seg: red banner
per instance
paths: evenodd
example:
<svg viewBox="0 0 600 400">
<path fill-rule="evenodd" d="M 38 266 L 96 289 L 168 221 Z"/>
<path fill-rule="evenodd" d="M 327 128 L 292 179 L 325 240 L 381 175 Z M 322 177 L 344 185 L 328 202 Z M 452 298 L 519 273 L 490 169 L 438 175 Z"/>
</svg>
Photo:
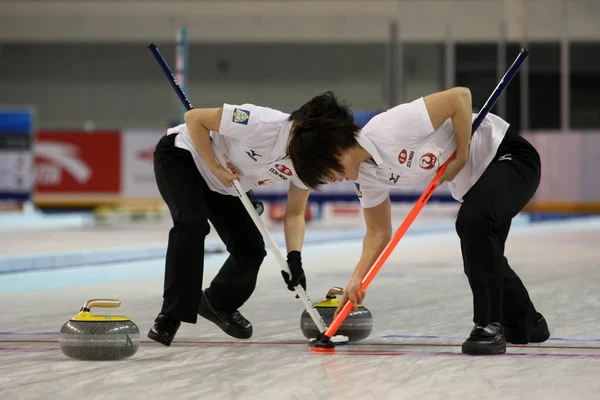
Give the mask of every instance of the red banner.
<svg viewBox="0 0 600 400">
<path fill-rule="evenodd" d="M 121 187 L 121 140 L 119 131 L 86 132 L 82 131 L 40 131 L 36 137 L 35 147 L 36 189 L 37 193 L 69 194 L 73 193 L 86 194 L 112 194 L 119 195 Z"/>
</svg>

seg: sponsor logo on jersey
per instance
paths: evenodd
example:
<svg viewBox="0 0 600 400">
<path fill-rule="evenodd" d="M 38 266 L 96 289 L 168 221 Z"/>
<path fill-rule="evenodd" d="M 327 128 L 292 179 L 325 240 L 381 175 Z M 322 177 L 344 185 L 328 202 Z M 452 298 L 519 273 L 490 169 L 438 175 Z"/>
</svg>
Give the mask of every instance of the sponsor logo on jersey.
<svg viewBox="0 0 600 400">
<path fill-rule="evenodd" d="M 360 184 L 359 184 L 355 182 L 354 183 L 355 189 L 358 197 L 361 198 L 362 198 L 362 193 L 360 188 Z"/>
<path fill-rule="evenodd" d="M 255 157 L 261 157 L 263 156 L 259 154 L 254 151 L 255 150 L 250 149 L 250 151 L 246 151 L 246 154 L 255 161 L 257 161 L 257 158 Z"/>
<path fill-rule="evenodd" d="M 404 164 L 406 162 L 407 158 L 407 151 L 408 150 L 404 149 L 399 153 L 398 160 L 400 164 Z"/>
<path fill-rule="evenodd" d="M 506 154 L 499 157 L 498 161 L 508 161 L 512 160 L 512 155 L 510 154 Z"/>
<path fill-rule="evenodd" d="M 390 175 L 389 181 L 394 182 L 394 184 L 397 184 L 398 181 L 400 177 L 399 173 L 398 175 L 394 175 L 394 173 L 391 173 L 391 177 Z"/>
<path fill-rule="evenodd" d="M 257 182 L 257 186 L 262 186 L 271 184 L 275 184 L 276 182 L 272 179 L 266 179 Z"/>
<path fill-rule="evenodd" d="M 286 166 L 282 164 L 275 164 L 276 169 L 282 173 L 286 174 L 288 176 L 292 176 L 293 174 L 291 170 Z"/>
<path fill-rule="evenodd" d="M 250 115 L 250 111 L 241 109 L 239 108 L 235 108 L 233 113 L 233 117 L 232 120 L 234 123 L 246 125 L 248 124 L 249 117 Z"/>
<path fill-rule="evenodd" d="M 430 153 L 427 153 L 422 156 L 421 157 L 419 161 L 419 165 L 422 169 L 429 170 L 435 167 L 437 159 L 437 158 L 434 154 Z"/>
<path fill-rule="evenodd" d="M 274 175 L 281 180 L 287 180 L 289 176 L 293 176 L 291 170 L 287 167 L 283 165 L 279 164 L 275 164 L 275 167 L 271 166 L 268 171 L 272 174 Z"/>
<path fill-rule="evenodd" d="M 411 150 L 409 154 L 407 165 L 408 169 L 409 168 L 412 166 L 412 162 L 414 157 L 415 152 Z"/>
</svg>

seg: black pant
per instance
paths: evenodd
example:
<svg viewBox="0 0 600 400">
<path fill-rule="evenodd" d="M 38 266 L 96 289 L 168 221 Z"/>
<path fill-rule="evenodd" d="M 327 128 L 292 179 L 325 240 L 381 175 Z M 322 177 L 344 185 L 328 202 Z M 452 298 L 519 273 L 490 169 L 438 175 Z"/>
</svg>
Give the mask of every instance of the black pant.
<svg viewBox="0 0 600 400">
<path fill-rule="evenodd" d="M 260 266 L 266 254 L 263 238 L 238 197 L 221 194 L 211 191 L 197 169 L 190 152 L 174 146 L 175 135 L 161 137 L 154 153 L 154 169 L 158 188 L 171 213 L 174 225 L 170 231 L 166 259 L 162 313 L 180 321 L 195 323 L 197 319 L 197 311 L 201 297 L 204 265 L 204 247 L 205 237 L 209 231 L 209 219 L 225 244 L 230 255 L 206 291 L 206 295 L 213 308 L 224 311 L 235 311 L 245 303 L 254 291 Z"/>
<path fill-rule="evenodd" d="M 510 328 L 512 334 L 527 338 L 527 334 L 536 317 L 536 311 L 529 297 L 527 290 L 518 276 L 510 267 L 504 254 L 505 244 L 510 228 L 512 218 L 520 212 L 533 196 L 539 184 L 541 171 L 541 165 L 538 153 L 525 139 L 517 135 L 506 135 L 494 159 L 481 177 L 465 196 L 456 220 L 456 229 L 461 241 L 461 247 L 465 271 L 473 294 L 474 324 L 485 326 L 491 322 L 498 322 Z"/>
</svg>

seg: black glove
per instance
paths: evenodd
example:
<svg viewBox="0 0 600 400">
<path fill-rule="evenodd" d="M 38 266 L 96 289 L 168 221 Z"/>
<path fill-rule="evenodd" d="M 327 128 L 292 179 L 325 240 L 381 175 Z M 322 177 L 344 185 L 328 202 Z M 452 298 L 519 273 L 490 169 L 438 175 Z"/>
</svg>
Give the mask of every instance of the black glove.
<svg viewBox="0 0 600 400">
<path fill-rule="evenodd" d="M 284 271 L 281 271 L 284 280 L 287 285 L 288 290 L 294 291 L 296 286 L 299 284 L 306 290 L 306 278 L 302 267 L 301 254 L 299 251 L 291 251 L 287 257 L 287 262 L 292 276 L 290 277 L 288 273 Z"/>
<path fill-rule="evenodd" d="M 249 190 L 246 194 L 248 197 L 259 216 L 263 214 L 264 210 L 264 205 L 261 201 L 257 200 L 252 190 Z"/>
</svg>

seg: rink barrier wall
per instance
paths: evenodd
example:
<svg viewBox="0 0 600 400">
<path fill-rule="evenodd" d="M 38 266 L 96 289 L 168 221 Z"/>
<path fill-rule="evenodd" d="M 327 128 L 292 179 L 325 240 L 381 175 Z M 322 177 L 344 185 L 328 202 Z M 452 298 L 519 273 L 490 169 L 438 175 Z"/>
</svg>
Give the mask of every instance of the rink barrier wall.
<svg viewBox="0 0 600 400">
<path fill-rule="evenodd" d="M 83 207 L 132 205 L 154 207 L 162 202 L 156 187 L 153 169 L 153 155 L 154 147 L 164 131 L 155 129 L 125 129 L 108 131 L 41 130 L 37 133 L 34 148 L 34 161 L 36 173 L 36 181 L 33 199 L 37 205 L 45 207 Z M 595 155 L 600 147 L 600 131 L 536 131 L 522 133 L 539 151 L 542 162 L 542 178 L 536 195 L 528 206 L 527 211 L 573 213 L 600 213 L 600 185 L 594 184 L 600 167 L 600 159 Z M 311 200 L 319 204 L 336 198 L 357 201 L 354 186 L 350 181 L 327 185 L 311 195 Z M 280 201 L 286 198 L 287 184 L 257 187 L 253 189 L 257 197 L 271 201 Z M 425 189 L 425 185 L 410 190 L 392 189 L 390 193 L 393 201 L 415 201 Z M 432 201 L 452 201 L 446 182 L 437 189 Z"/>
</svg>

